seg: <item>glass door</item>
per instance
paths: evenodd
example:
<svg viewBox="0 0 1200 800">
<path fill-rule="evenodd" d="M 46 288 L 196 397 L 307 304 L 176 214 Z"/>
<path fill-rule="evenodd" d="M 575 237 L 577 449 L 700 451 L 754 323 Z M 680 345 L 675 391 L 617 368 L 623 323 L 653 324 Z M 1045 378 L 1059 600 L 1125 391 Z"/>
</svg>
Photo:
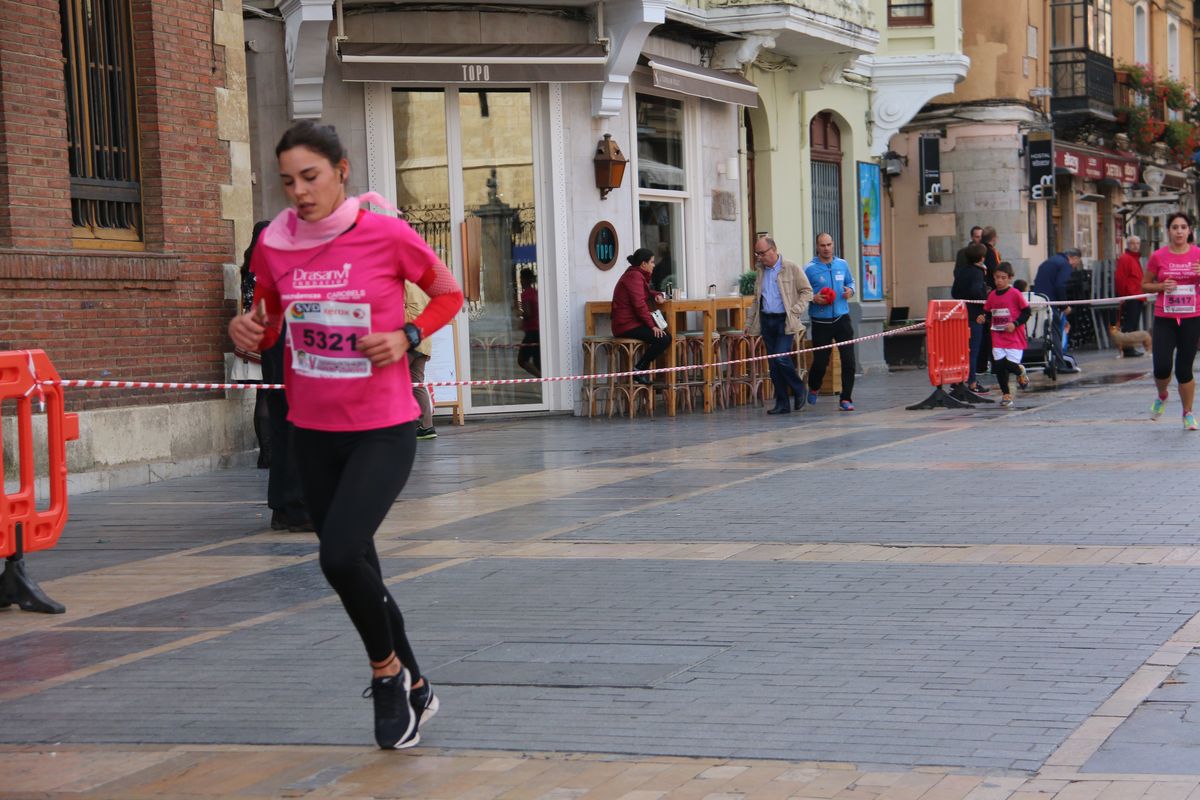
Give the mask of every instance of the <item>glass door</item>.
<svg viewBox="0 0 1200 800">
<path fill-rule="evenodd" d="M 463 377 L 475 380 L 501 380 L 541 376 L 539 274 L 531 93 L 526 90 L 469 90 L 449 89 L 428 91 L 396 89 L 391 93 L 395 139 L 397 200 L 407 219 L 456 272 L 467 294 L 466 325 L 460 320 L 460 351 L 469 354 Z M 507 411 L 546 407 L 541 383 L 468 387 L 468 410 Z"/>
</svg>

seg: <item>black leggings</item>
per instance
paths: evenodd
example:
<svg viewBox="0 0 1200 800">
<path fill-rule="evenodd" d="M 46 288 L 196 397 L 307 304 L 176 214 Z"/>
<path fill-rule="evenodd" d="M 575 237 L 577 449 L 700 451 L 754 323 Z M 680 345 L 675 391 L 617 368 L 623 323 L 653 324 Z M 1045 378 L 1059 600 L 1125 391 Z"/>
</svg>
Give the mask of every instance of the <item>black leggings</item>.
<svg viewBox="0 0 1200 800">
<path fill-rule="evenodd" d="M 1159 380 L 1169 379 L 1172 373 L 1172 357 L 1174 354 L 1174 373 L 1178 384 L 1190 383 L 1193 379 L 1193 364 L 1200 339 L 1200 317 L 1176 319 L 1155 316 L 1152 329 L 1153 369 L 1155 378 Z"/>
<path fill-rule="evenodd" d="M 821 347 L 855 338 L 849 315 L 843 315 L 829 323 L 812 320 L 811 331 L 811 339 L 813 347 Z M 841 373 L 841 385 L 840 400 L 851 401 L 856 367 L 853 345 L 838 345 Z M 831 356 L 831 349 L 827 348 L 814 351 L 809 378 L 810 392 L 819 393 Z"/>
<path fill-rule="evenodd" d="M 996 374 L 998 383 L 1002 393 L 1006 395 L 1011 394 L 1009 378 L 1010 375 L 1020 375 L 1021 371 L 1020 362 L 1014 363 L 1005 358 L 998 360 L 993 360 L 994 373 Z"/>
<path fill-rule="evenodd" d="M 369 658 L 378 664 L 394 651 L 417 683 L 421 674 L 407 638 L 402 614 L 384 583 L 373 537 L 408 479 L 415 457 L 415 421 L 392 427 L 363 431 L 331 432 L 294 428 L 293 441 L 306 503 L 320 542 L 319 560 L 322 571 L 339 596 L 365 646 Z"/>
<path fill-rule="evenodd" d="M 643 370 L 648 368 L 651 363 L 671 345 L 673 338 L 668 331 L 664 331 L 664 335 L 656 336 L 653 329 L 643 325 L 615 335 L 621 338 L 628 338 L 641 340 L 646 344 L 642 356 L 634 366 L 635 370 Z"/>
</svg>

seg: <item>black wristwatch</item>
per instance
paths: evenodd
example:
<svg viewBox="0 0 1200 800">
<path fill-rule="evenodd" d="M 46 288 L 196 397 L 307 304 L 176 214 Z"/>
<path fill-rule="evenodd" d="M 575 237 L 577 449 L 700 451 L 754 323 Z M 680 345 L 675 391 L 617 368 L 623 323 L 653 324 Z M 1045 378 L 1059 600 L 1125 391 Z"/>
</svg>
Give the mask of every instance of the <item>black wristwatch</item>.
<svg viewBox="0 0 1200 800">
<path fill-rule="evenodd" d="M 415 349 L 422 341 L 422 335 L 420 329 L 414 323 L 410 322 L 404 325 L 402 329 L 408 340 L 410 349 Z"/>
</svg>

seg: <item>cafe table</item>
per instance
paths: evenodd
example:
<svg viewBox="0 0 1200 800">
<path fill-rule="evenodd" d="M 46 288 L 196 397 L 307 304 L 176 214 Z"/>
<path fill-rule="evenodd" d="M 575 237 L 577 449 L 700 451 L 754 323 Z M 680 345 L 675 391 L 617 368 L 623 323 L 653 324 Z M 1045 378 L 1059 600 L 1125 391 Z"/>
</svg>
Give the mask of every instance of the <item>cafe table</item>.
<svg viewBox="0 0 1200 800">
<path fill-rule="evenodd" d="M 716 360 L 715 337 L 718 313 L 728 312 L 728 324 L 730 328 L 740 330 L 744 327 L 746 314 L 753 301 L 752 296 L 731 295 L 694 299 L 672 299 L 658 306 L 667 320 L 669 329 L 674 336 L 688 329 L 687 314 L 694 313 L 702 316 L 702 346 L 704 369 L 704 413 L 710 413 L 713 409 L 714 364 Z M 585 303 L 585 335 L 596 336 L 596 322 L 598 317 L 611 316 L 611 301 L 593 301 Z M 672 369 L 664 377 L 670 389 L 666 399 L 668 416 L 674 416 L 676 409 L 676 395 L 674 388 L 678 373 Z M 678 367 L 678 355 L 676 346 L 670 346 L 665 352 L 667 368 Z"/>
</svg>

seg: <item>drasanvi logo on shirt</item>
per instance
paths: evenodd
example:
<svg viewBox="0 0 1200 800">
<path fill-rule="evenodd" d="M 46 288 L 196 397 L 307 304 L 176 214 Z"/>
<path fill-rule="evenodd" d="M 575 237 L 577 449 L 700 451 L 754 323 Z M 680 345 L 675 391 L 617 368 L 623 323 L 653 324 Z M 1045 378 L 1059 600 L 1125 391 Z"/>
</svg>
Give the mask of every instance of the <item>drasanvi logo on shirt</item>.
<svg viewBox="0 0 1200 800">
<path fill-rule="evenodd" d="M 351 264 L 348 262 L 343 264 L 341 268 L 323 269 L 309 269 L 297 268 L 292 274 L 292 285 L 294 289 L 300 290 L 309 289 L 338 289 L 348 286 L 350 278 Z"/>
</svg>

